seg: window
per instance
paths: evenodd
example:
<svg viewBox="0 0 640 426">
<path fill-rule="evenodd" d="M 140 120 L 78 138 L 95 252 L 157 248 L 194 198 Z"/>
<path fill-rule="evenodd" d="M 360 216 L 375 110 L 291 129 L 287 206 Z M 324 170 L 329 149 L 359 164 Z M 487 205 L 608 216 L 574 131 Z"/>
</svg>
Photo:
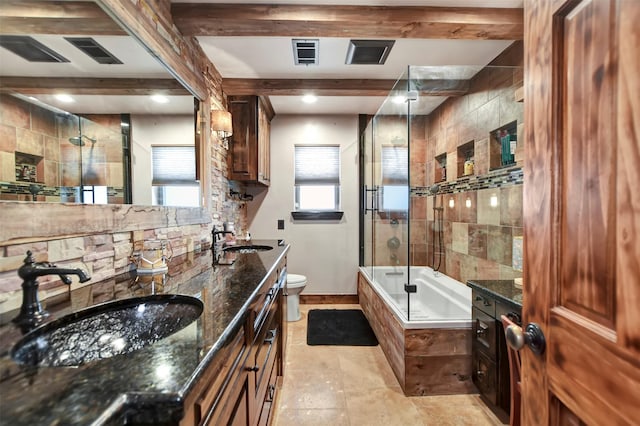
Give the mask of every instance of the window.
<svg viewBox="0 0 640 426">
<path fill-rule="evenodd" d="M 381 203 L 380 210 L 397 212 L 408 210 L 409 205 L 408 178 L 408 171 L 409 167 L 408 160 L 408 147 L 404 146 L 382 146 L 381 162 L 382 164 L 381 170 L 382 186 Z"/>
<path fill-rule="evenodd" d="M 340 207 L 340 153 L 338 145 L 295 145 L 295 211 L 337 211 Z"/>
<path fill-rule="evenodd" d="M 200 185 L 195 179 L 195 146 L 152 146 L 153 191 L 152 198 L 153 205 L 199 207 Z"/>
</svg>

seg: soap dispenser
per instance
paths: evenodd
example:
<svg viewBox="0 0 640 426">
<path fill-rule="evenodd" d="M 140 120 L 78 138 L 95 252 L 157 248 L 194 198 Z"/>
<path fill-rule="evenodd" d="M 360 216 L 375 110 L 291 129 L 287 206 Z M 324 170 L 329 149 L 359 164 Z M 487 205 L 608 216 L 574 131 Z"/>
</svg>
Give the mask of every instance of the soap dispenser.
<svg viewBox="0 0 640 426">
<path fill-rule="evenodd" d="M 225 244 L 227 245 L 231 245 L 236 243 L 235 229 L 234 222 L 229 222 L 225 224 L 224 228 L 228 233 L 225 234 Z"/>
</svg>

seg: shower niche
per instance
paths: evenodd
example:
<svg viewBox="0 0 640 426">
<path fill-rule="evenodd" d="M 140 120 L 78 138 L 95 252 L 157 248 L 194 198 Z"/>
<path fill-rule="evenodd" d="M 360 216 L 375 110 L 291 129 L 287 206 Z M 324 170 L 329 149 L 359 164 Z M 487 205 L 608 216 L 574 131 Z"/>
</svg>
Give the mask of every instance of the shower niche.
<svg viewBox="0 0 640 426">
<path fill-rule="evenodd" d="M 44 183 L 44 157 L 33 155 L 16 151 L 14 155 L 15 161 L 15 181 L 19 182 L 40 183 Z"/>
</svg>

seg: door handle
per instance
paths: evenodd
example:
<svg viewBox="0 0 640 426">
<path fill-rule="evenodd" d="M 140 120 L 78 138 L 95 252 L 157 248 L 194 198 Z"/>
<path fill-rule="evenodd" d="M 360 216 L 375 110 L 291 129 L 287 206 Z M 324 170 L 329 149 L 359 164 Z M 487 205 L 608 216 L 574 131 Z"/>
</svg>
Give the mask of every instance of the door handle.
<svg viewBox="0 0 640 426">
<path fill-rule="evenodd" d="M 524 330 L 520 327 L 514 324 L 508 326 L 505 331 L 506 339 L 509 346 L 515 350 L 519 350 L 527 344 L 536 355 L 541 355 L 544 353 L 546 345 L 546 341 L 542 330 L 538 324 L 534 323 L 529 323 Z"/>
</svg>

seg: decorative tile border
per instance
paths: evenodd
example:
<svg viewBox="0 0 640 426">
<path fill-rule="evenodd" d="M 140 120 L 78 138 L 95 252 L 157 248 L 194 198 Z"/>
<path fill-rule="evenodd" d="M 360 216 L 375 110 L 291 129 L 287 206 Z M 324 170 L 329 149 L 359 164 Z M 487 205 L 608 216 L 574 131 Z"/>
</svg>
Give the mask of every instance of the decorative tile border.
<svg viewBox="0 0 640 426">
<path fill-rule="evenodd" d="M 52 187 L 37 183 L 7 182 L 2 181 L 0 184 L 0 193 L 5 194 L 15 194 L 32 195 L 29 189 L 31 185 L 36 185 L 40 188 L 36 196 L 55 197 L 70 197 L 74 195 L 76 188 L 74 187 Z M 124 188 L 120 187 L 111 187 L 110 185 L 107 189 L 107 195 L 110 197 L 124 197 Z"/>
<path fill-rule="evenodd" d="M 484 189 L 511 186 L 523 184 L 523 172 L 521 167 L 512 167 L 508 168 L 504 168 L 492 171 L 487 174 L 479 176 L 475 176 L 463 177 L 451 182 L 443 182 L 438 184 L 439 186 L 436 192 L 432 192 L 430 187 L 412 187 L 409 194 L 413 197 L 424 197 L 442 194 L 449 194 L 480 190 Z"/>
</svg>

